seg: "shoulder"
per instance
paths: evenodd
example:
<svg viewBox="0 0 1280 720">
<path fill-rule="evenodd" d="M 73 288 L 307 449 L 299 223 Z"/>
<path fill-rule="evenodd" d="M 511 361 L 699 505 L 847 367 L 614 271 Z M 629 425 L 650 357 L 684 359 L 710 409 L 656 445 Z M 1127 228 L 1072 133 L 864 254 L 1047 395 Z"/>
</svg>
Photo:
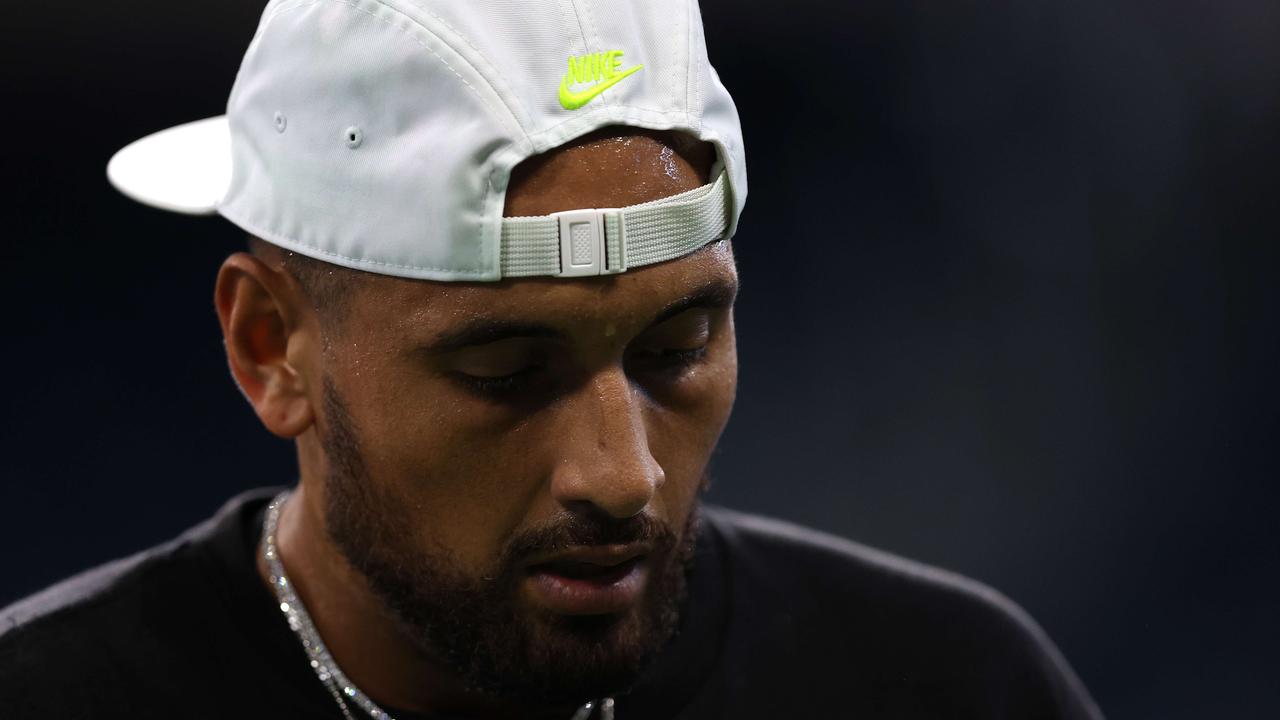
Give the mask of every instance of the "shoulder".
<svg viewBox="0 0 1280 720">
<path fill-rule="evenodd" d="M 1029 618 L 1017 605 L 993 588 L 959 574 L 912 560 L 839 536 L 779 519 L 710 506 L 704 514 L 715 532 L 723 538 L 739 577 L 746 582 L 768 579 L 776 580 L 780 572 L 793 582 L 816 583 L 838 594 L 867 595 L 866 601 L 875 602 L 877 598 L 891 598 L 896 605 L 912 598 L 956 603 L 1005 617 L 1017 623 L 1025 623 Z"/>
<path fill-rule="evenodd" d="M 149 575 L 160 572 L 173 555 L 175 544 L 170 542 L 125 558 L 115 560 L 77 574 L 0 610 L 0 647 L 8 647 L 30 632 L 104 607 L 126 595 Z"/>
<path fill-rule="evenodd" d="M 1011 716 L 1101 718 L 1090 696 L 1046 633 L 1020 606 L 995 589 L 967 577 L 790 522 L 709 506 L 703 514 L 714 535 L 720 538 L 727 561 L 737 624 L 751 629 L 745 642 L 758 652 L 778 643 L 800 656 L 823 658 L 817 674 L 854 672 L 886 694 L 900 693 L 904 702 L 937 703 L 923 711 L 963 716 L 962 708 L 982 707 L 986 717 L 993 706 L 1006 707 Z"/>
<path fill-rule="evenodd" d="M 79 694 L 99 702 L 114 697 L 114 688 L 129 670 L 107 660 L 120 657 L 120 650 L 138 629 L 137 618 L 145 613 L 146 597 L 165 584 L 165 576 L 172 574 L 177 546 L 171 543 L 93 568 L 0 610 L 0 698 L 6 706 L 21 708 L 51 701 L 54 696 L 59 703 L 79 704 Z M 78 684 L 71 678 L 82 678 Z"/>
<path fill-rule="evenodd" d="M 168 581 L 173 574 L 182 572 L 189 558 L 191 546 L 204 542 L 215 533 L 219 521 L 232 512 L 241 498 L 237 497 L 228 502 L 216 515 L 188 529 L 176 538 L 126 557 L 105 563 L 68 578 L 0 610 L 0 648 L 12 646 L 31 632 L 108 612 L 115 604 L 137 601 L 139 594 L 149 592 L 154 585 Z"/>
<path fill-rule="evenodd" d="M 137 700 L 129 696 L 144 684 L 167 674 L 171 680 L 185 649 L 196 644 L 200 623 L 191 621 L 183 609 L 216 603 L 219 567 L 206 547 L 241 498 L 228 503 L 218 514 L 169 541 L 133 555 L 88 570 L 0 610 L 0 705 L 9 709 L 44 708 L 53 703 L 66 708 L 101 706 L 105 702 L 118 702 L 122 708 Z"/>
<path fill-rule="evenodd" d="M 953 632 L 979 632 L 987 638 L 1004 635 L 1039 645 L 1048 638 L 1021 608 L 995 589 L 965 576 L 879 550 L 857 542 L 782 520 L 720 508 L 708 508 L 707 516 L 715 532 L 723 539 L 736 590 L 749 592 L 753 597 L 775 598 L 781 606 L 793 609 L 819 610 L 832 605 L 858 610 L 861 618 L 873 617 L 882 622 L 896 621 L 950 625 Z"/>
</svg>

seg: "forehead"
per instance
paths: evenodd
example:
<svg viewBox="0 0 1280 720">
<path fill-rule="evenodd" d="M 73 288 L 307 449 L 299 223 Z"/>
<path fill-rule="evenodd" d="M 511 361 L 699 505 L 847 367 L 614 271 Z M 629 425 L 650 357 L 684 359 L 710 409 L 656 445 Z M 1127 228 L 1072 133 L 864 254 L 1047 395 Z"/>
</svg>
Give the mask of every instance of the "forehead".
<svg viewBox="0 0 1280 720">
<path fill-rule="evenodd" d="M 711 145 L 678 132 L 638 130 L 634 128 L 608 127 L 584 136 L 568 144 L 525 160 L 513 170 L 505 200 L 504 215 L 511 217 L 547 214 L 564 210 L 595 207 L 624 207 L 678 194 L 710 182 L 710 171 L 716 152 Z"/>
<path fill-rule="evenodd" d="M 419 339 L 478 321 L 539 324 L 563 330 L 567 334 L 593 327 L 610 327 L 616 332 L 637 332 L 667 309 L 710 290 L 730 301 L 737 288 L 737 275 L 730 241 L 714 242 L 687 256 L 614 275 L 583 278 L 512 278 L 497 282 L 438 282 L 374 276 L 359 288 L 354 299 L 350 325 L 355 331 Z"/>
</svg>

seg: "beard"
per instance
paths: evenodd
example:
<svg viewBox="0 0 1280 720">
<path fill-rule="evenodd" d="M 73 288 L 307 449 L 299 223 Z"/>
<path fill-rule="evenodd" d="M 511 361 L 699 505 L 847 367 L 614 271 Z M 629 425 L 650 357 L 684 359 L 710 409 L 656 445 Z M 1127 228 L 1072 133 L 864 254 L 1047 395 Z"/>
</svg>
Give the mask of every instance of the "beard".
<svg viewBox="0 0 1280 720">
<path fill-rule="evenodd" d="M 373 592 L 421 653 L 453 670 L 468 690 L 491 697 L 548 706 L 575 704 L 625 691 L 638 678 L 675 634 L 687 589 L 700 517 L 698 501 L 678 534 L 651 515 L 639 515 L 620 520 L 595 515 L 569 515 L 552 524 L 511 535 L 493 564 L 479 573 L 466 573 L 446 547 L 428 553 L 413 544 L 415 520 L 400 502 L 369 480 L 353 420 L 331 379 L 325 375 L 323 386 L 325 421 L 321 441 L 328 460 L 324 511 L 328 534 L 347 561 L 366 578 Z M 621 614 L 570 616 L 532 610 L 517 603 L 519 586 L 526 575 L 526 559 L 573 545 L 651 543 L 649 584 L 634 606 Z M 698 493 L 704 492 L 710 480 L 704 472 Z"/>
</svg>

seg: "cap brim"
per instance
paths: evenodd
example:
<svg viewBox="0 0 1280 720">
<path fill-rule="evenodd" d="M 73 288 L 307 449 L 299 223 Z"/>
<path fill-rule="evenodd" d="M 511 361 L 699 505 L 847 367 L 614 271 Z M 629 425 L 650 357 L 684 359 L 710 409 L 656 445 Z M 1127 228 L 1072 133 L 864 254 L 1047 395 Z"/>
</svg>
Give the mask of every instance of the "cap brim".
<svg viewBox="0 0 1280 720">
<path fill-rule="evenodd" d="M 231 177 L 231 156 L 229 131 L 226 116 L 218 116 L 169 128 L 142 138 L 122 148 L 111 158 L 107 166 L 107 175 L 111 184 L 125 195 L 139 202 L 164 210 L 195 215 L 213 214 L 228 189 Z"/>
</svg>

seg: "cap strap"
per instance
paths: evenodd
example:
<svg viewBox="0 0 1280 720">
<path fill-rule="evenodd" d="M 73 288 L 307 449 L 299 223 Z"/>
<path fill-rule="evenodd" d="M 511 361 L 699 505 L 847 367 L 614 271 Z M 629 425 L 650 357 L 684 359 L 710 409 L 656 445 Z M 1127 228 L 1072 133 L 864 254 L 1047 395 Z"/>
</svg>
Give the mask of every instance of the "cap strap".
<svg viewBox="0 0 1280 720">
<path fill-rule="evenodd" d="M 647 265 L 683 256 L 712 241 L 723 237 L 727 230 L 732 212 L 726 187 L 726 173 L 722 171 L 713 182 L 681 194 L 646 203 L 620 208 L 576 210 L 544 216 L 503 218 L 501 234 L 501 273 L 503 277 L 534 276 L 573 276 L 617 273 L 631 267 Z"/>
</svg>

